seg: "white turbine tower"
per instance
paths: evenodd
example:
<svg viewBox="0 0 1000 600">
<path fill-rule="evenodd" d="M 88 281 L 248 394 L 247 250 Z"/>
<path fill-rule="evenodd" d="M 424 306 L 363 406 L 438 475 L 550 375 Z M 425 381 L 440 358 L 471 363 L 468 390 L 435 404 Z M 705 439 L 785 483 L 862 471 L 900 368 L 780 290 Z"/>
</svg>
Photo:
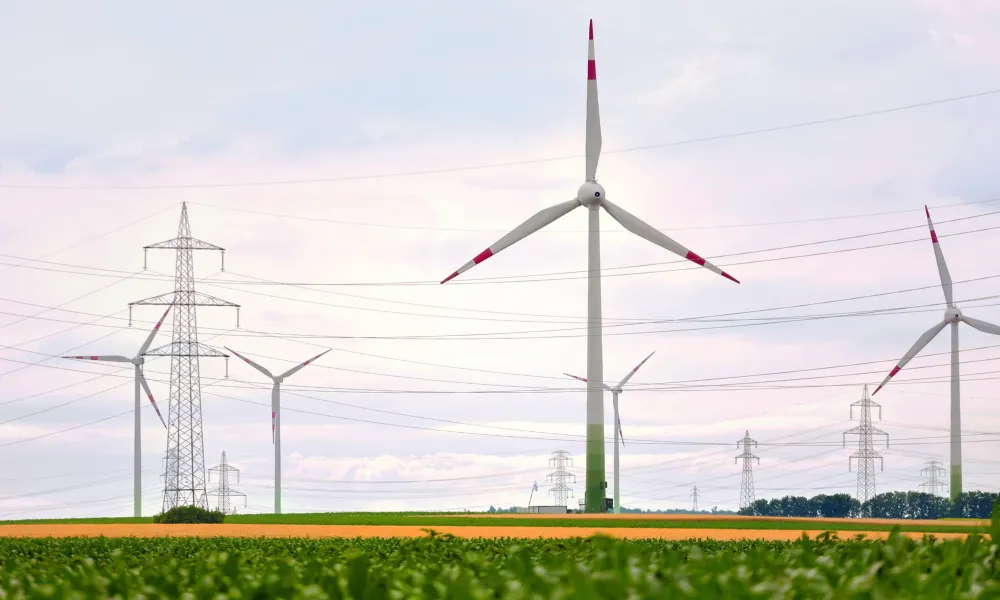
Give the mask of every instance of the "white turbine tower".
<svg viewBox="0 0 1000 600">
<path fill-rule="evenodd" d="M 947 307 L 945 311 L 943 320 L 923 334 L 905 354 L 873 393 L 873 396 L 935 337 L 948 325 L 951 324 L 951 396 L 950 461 L 951 465 L 950 478 L 950 494 L 953 501 L 962 491 L 962 474 L 959 354 L 958 323 L 963 322 L 982 332 L 1000 335 L 1000 326 L 966 316 L 955 306 L 953 299 L 953 283 L 940 246 L 927 206 L 925 204 L 925 213 Z"/>
<path fill-rule="evenodd" d="M 613 406 L 615 423 L 616 423 L 613 459 L 614 489 L 614 505 L 613 510 L 615 514 L 620 514 L 620 486 L 619 453 L 619 443 L 623 446 L 624 444 L 620 418 L 618 398 L 624 386 L 638 370 L 655 352 L 654 351 L 644 359 L 621 380 L 615 387 L 611 387 L 606 384 L 602 383 L 603 389 L 611 392 L 613 396 Z M 567 373 L 563 373 L 572 378 L 585 382 L 588 379 Z"/>
<path fill-rule="evenodd" d="M 163 315 L 149 334 L 137 353 L 133 358 L 117 355 L 81 356 L 62 356 L 67 359 L 130 363 L 134 365 L 134 490 L 134 517 L 142 517 L 141 456 L 141 437 L 140 388 L 146 393 L 149 400 L 165 428 L 166 424 L 151 392 L 143 373 L 144 355 L 150 346 L 171 308 L 169 305 Z"/>
<path fill-rule="evenodd" d="M 573 199 L 542 210 L 501 238 L 441 282 L 445 283 L 520 240 L 550 224 L 581 205 L 589 209 L 588 248 L 587 425 L 586 482 L 585 504 L 587 512 L 601 512 L 606 491 L 604 453 L 603 377 L 600 264 L 599 209 L 603 208 L 627 230 L 665 249 L 738 283 L 736 279 L 607 199 L 603 186 L 596 181 L 596 171 L 602 143 L 596 77 L 593 31 L 593 25 L 591 20 L 588 66 L 586 126 L 586 179 Z"/>
<path fill-rule="evenodd" d="M 271 401 L 272 415 L 272 441 L 274 445 L 274 498 L 275 514 L 281 514 L 281 454 L 280 419 L 280 385 L 287 378 L 324 355 L 330 351 L 329 349 L 298 365 L 277 376 L 273 375 L 270 371 L 230 348 L 225 348 L 273 381 Z"/>
</svg>

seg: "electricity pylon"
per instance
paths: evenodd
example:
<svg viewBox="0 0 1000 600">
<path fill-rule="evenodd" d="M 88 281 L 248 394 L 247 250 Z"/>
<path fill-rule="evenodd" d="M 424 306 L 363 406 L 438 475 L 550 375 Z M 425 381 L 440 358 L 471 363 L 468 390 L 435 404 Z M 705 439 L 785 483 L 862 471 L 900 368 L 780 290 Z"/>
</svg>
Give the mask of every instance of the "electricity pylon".
<svg viewBox="0 0 1000 600">
<path fill-rule="evenodd" d="M 213 472 L 218 474 L 219 480 L 218 486 L 216 490 L 208 492 L 208 495 L 218 496 L 218 510 L 224 514 L 235 514 L 235 510 L 231 503 L 230 497 L 243 497 L 245 507 L 246 505 L 246 496 L 244 493 L 231 489 L 229 477 L 231 473 L 235 473 L 237 481 L 239 483 L 239 470 L 228 464 L 225 450 L 223 451 L 220 464 L 208 470 L 210 480 Z"/>
<path fill-rule="evenodd" d="M 183 203 L 177 238 L 144 247 L 144 253 L 150 249 L 176 249 L 175 280 L 175 291 L 129 303 L 130 326 L 132 307 L 144 305 L 173 305 L 172 343 L 147 352 L 145 356 L 171 356 L 171 365 L 165 481 L 162 512 L 183 504 L 207 508 L 199 357 L 225 357 L 229 356 L 198 341 L 196 307 L 201 306 L 223 306 L 237 308 L 237 327 L 239 327 L 239 305 L 195 291 L 194 282 L 193 250 L 212 250 L 221 251 L 224 271 L 224 248 L 191 237 L 191 232 L 186 203 Z"/>
<path fill-rule="evenodd" d="M 928 466 L 920 470 L 920 474 L 928 479 L 920 484 L 919 488 L 926 491 L 931 494 L 938 495 L 940 491 L 946 490 L 947 486 L 945 482 L 942 478 L 946 472 L 939 461 L 930 461 L 926 463 Z"/>
<path fill-rule="evenodd" d="M 561 506 L 566 506 L 568 498 L 573 496 L 573 490 L 569 487 L 568 483 L 575 483 L 575 475 L 568 472 L 567 467 L 572 466 L 572 460 L 569 456 L 569 452 L 560 450 L 553 452 L 553 457 L 549 460 L 550 467 L 554 467 L 555 471 L 547 475 L 546 479 L 554 484 L 549 493 L 554 496 L 556 505 Z"/>
<path fill-rule="evenodd" d="M 757 460 L 759 466 L 759 457 L 753 455 L 750 448 L 752 443 L 753 447 L 757 447 L 757 441 L 750 438 L 748 430 L 746 430 L 744 439 L 737 441 L 737 447 L 743 446 L 743 451 L 739 456 L 735 457 L 736 461 L 743 460 L 743 468 L 741 482 L 740 509 L 749 508 L 755 501 L 755 496 L 752 467 L 752 461 Z"/>
<path fill-rule="evenodd" d="M 860 407 L 860 424 L 852 429 L 845 431 L 843 435 L 845 448 L 847 435 L 859 435 L 859 441 L 858 449 L 849 458 L 849 471 L 853 460 L 857 461 L 858 466 L 857 477 L 857 498 L 859 502 L 864 503 L 876 494 L 875 473 L 874 464 L 877 459 L 880 465 L 880 470 L 884 470 L 883 458 L 874 448 L 873 437 L 884 435 L 886 439 L 886 447 L 890 446 L 888 434 L 872 425 L 871 408 L 877 408 L 881 420 L 881 407 L 869 397 L 867 385 L 864 385 L 862 400 L 852 403 L 850 415 L 853 420 L 853 407 Z"/>
</svg>

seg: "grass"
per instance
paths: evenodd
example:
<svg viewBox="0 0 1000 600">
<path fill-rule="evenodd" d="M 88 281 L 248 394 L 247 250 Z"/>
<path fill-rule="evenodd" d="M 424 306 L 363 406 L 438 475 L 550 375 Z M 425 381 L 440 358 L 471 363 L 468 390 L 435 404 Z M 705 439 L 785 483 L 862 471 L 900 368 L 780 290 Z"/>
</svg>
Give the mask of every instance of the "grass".
<svg viewBox="0 0 1000 600">
<path fill-rule="evenodd" d="M 654 528 L 773 530 L 890 531 L 894 525 L 868 521 L 863 519 L 846 522 L 834 522 L 816 519 L 761 520 L 735 517 L 723 520 L 701 519 L 626 519 L 588 518 L 586 514 L 563 518 L 535 518 L 511 516 L 497 517 L 485 514 L 465 513 L 415 513 L 298 513 L 277 515 L 269 514 L 232 515 L 226 518 L 226 523 L 267 524 L 353 525 L 475 526 Z M 935 524 L 916 523 L 900 525 L 902 531 L 921 533 L 970 533 L 976 529 L 977 521 L 963 523 L 945 520 Z M 0 524 L 73 524 L 152 523 L 152 518 L 113 518 L 5 521 Z"/>
</svg>

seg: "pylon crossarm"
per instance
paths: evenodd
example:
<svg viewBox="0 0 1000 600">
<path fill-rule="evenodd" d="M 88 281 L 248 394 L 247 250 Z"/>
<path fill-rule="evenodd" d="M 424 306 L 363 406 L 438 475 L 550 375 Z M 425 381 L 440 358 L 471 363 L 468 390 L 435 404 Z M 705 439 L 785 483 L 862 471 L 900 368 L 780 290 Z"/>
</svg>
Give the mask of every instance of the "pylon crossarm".
<svg viewBox="0 0 1000 600">
<path fill-rule="evenodd" d="M 143 247 L 144 250 L 155 249 L 194 250 L 212 250 L 225 252 L 225 248 L 191 237 L 179 237 L 149 245 Z"/>
<path fill-rule="evenodd" d="M 185 342 L 173 342 L 146 352 L 145 356 L 171 356 L 194 357 L 207 357 L 220 358 L 227 357 L 226 354 L 214 348 L 199 342 Z"/>
</svg>

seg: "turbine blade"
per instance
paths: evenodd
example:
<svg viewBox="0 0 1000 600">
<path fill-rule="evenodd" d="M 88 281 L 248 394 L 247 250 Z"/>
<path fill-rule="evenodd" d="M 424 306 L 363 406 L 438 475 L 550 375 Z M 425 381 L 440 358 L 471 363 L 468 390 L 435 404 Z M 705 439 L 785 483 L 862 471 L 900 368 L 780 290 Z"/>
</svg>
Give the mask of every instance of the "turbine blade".
<svg viewBox="0 0 1000 600">
<path fill-rule="evenodd" d="M 949 322 L 943 320 L 942 321 L 921 335 L 909 350 L 904 355 L 899 362 L 885 378 L 872 394 L 873 396 L 921 350 L 939 333 L 940 333 Z"/>
<path fill-rule="evenodd" d="M 143 372 L 140 369 L 139 374 L 140 383 L 148 398 L 161 421 L 165 428 L 167 428 L 167 425 L 156 403 L 144 376 Z"/>
<path fill-rule="evenodd" d="M 925 204 L 925 211 L 928 225 L 941 281 L 942 287 L 946 301 L 948 307 L 954 307 L 953 296 L 953 283 L 940 246 L 927 206 Z"/>
<path fill-rule="evenodd" d="M 272 412 L 271 416 L 272 422 L 272 444 L 276 443 L 275 442 L 276 416 L 278 403 L 279 403 L 279 384 L 276 380 L 272 388 L 271 405 Z"/>
<path fill-rule="evenodd" d="M 618 385 L 619 388 L 623 387 L 630 379 L 639 369 L 656 351 L 653 351 L 644 359 L 631 371 L 624 377 Z"/>
<path fill-rule="evenodd" d="M 298 365 L 290 369 L 281 375 L 280 378 L 283 379 L 290 376 L 316 360 L 324 355 L 330 351 L 330 348 L 321 353 Z"/>
<path fill-rule="evenodd" d="M 983 332 L 998 335 L 1000 335 L 1000 326 L 999 326 L 980 320 L 966 316 L 962 316 L 961 320 L 976 329 Z"/>
<path fill-rule="evenodd" d="M 616 425 L 618 429 L 619 437 L 619 441 L 623 447 L 624 445 L 624 439 L 623 432 L 621 426 L 618 399 L 617 393 L 614 397 L 614 402 L 613 406 Z"/>
<path fill-rule="evenodd" d="M 272 379 L 274 379 L 274 377 L 269 370 L 245 357 L 239 353 L 231 349 L 232 348 L 224 347 L 245 362 L 263 374 Z"/>
<path fill-rule="evenodd" d="M 573 375 L 568 373 L 564 373 L 564 375 L 568 375 L 567 376 L 578 380 L 584 382 L 589 381 L 585 378 Z M 606 384 L 602 384 L 603 388 L 608 391 L 611 391 L 612 388 Z"/>
<path fill-rule="evenodd" d="M 735 282 L 740 284 L 738 280 L 698 255 L 681 245 L 635 216 L 609 201 L 605 197 L 601 204 L 606 211 L 627 230 L 661 247 Z"/>
<path fill-rule="evenodd" d="M 133 360 L 123 356 L 115 355 L 101 355 L 97 356 L 62 356 L 61 358 L 84 360 L 131 363 Z"/>
<path fill-rule="evenodd" d="M 441 282 L 443 284 L 515 243 L 553 222 L 581 205 L 576 198 L 544 209 L 535 214 L 471 260 Z"/>
<path fill-rule="evenodd" d="M 167 309 L 151 331 L 136 355 L 141 356 L 148 350 L 152 343 L 154 338 L 168 314 L 172 306 L 168 305 Z"/>
<path fill-rule="evenodd" d="M 593 23 L 591 18 L 589 28 L 588 63 L 586 124 L 586 181 L 594 181 L 602 145 L 602 137 L 600 121 L 595 59 L 595 49 L 593 31 Z"/>
</svg>

